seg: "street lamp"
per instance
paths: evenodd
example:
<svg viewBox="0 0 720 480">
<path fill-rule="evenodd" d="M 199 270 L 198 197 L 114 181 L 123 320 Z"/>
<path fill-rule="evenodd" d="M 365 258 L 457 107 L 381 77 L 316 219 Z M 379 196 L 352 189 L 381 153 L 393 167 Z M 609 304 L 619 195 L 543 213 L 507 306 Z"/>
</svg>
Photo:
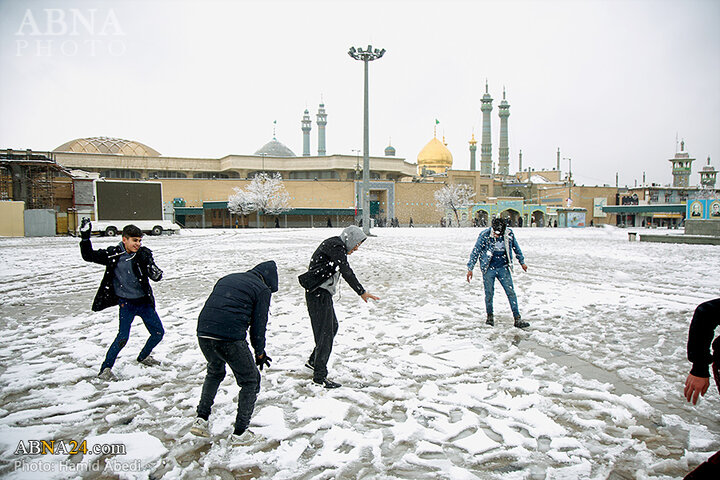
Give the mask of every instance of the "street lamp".
<svg viewBox="0 0 720 480">
<path fill-rule="evenodd" d="M 567 160 L 569 164 L 568 176 L 569 194 L 569 198 L 572 203 L 572 175 L 571 162 L 571 158 L 563 158 L 563 160 Z"/>
<path fill-rule="evenodd" d="M 368 45 L 366 51 L 361 48 L 350 47 L 348 53 L 354 60 L 364 61 L 364 127 L 363 150 L 363 201 L 362 206 L 363 210 L 362 214 L 363 230 L 366 235 L 370 234 L 369 229 L 370 220 L 369 213 L 369 172 L 370 168 L 369 163 L 369 113 L 368 90 L 368 63 L 382 57 L 386 50 L 384 49 L 373 49 L 371 45 Z"/>
</svg>

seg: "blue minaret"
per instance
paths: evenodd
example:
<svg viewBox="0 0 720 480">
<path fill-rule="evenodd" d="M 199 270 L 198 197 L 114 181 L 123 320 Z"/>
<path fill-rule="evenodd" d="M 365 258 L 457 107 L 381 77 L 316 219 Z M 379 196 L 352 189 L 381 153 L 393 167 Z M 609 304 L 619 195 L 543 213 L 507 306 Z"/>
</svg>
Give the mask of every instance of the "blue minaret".
<svg viewBox="0 0 720 480">
<path fill-rule="evenodd" d="M 490 175 L 493 173 L 493 169 L 491 153 L 492 146 L 491 139 L 491 124 L 492 98 L 488 92 L 488 84 L 486 79 L 486 91 L 481 100 L 481 109 L 483 116 L 481 147 L 481 170 L 480 168 L 481 174 L 486 174 Z"/>
<path fill-rule="evenodd" d="M 501 175 L 509 175 L 509 159 L 508 136 L 508 130 L 509 104 L 506 100 L 505 90 L 503 87 L 503 98 L 499 106 L 499 115 L 501 123 L 500 128 L 499 154 L 498 169 L 498 173 Z"/>
<path fill-rule="evenodd" d="M 327 115 L 325 111 L 324 103 L 320 103 L 318 111 L 316 118 L 318 127 L 318 156 L 326 156 L 326 137 L 325 128 L 327 124 Z"/>
<path fill-rule="evenodd" d="M 311 120 L 309 114 L 309 112 L 306 108 L 301 122 L 303 135 L 303 156 L 310 156 L 310 142 Z"/>
</svg>

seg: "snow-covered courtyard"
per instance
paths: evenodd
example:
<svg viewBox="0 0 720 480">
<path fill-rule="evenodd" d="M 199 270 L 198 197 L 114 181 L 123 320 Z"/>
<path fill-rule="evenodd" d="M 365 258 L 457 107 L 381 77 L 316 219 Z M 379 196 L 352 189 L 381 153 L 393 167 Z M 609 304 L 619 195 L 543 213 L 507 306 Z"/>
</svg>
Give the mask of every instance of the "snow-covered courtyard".
<svg viewBox="0 0 720 480">
<path fill-rule="evenodd" d="M 144 238 L 165 278 L 152 286 L 167 334 L 152 355 L 163 362 L 158 368 L 140 365 L 134 360 L 148 335 L 139 317 L 114 368 L 118 380 L 107 382 L 95 377 L 118 328 L 117 308 L 93 314 L 89 308 L 105 268 L 82 261 L 76 238 L 0 238 L 0 476 L 8 478 L 281 479 L 584 479 L 679 478 L 720 448 L 720 398 L 714 383 L 695 407 L 685 401 L 682 391 L 689 368 L 685 350 L 691 313 L 700 302 L 720 296 L 720 246 L 628 242 L 627 231 L 610 227 L 589 229 L 515 229 L 529 272 L 515 268 L 514 279 L 523 318 L 531 323 L 529 330 L 514 329 L 508 301 L 498 283 L 495 295 L 496 327 L 486 326 L 481 274 L 467 284 L 465 264 L 480 229 L 458 228 L 379 229 L 348 259 L 364 287 L 382 300 L 366 304 L 344 283 L 335 299 L 340 327 L 330 361 L 330 377 L 344 386 L 330 391 L 311 384 L 311 373 L 304 365 L 313 343 L 303 292 L 297 281 L 318 243 L 341 229 L 185 230 L 178 235 Z M 189 434 L 204 377 L 205 362 L 195 338 L 197 316 L 217 278 L 273 258 L 278 264 L 281 290 L 273 296 L 266 349 L 274 364 L 265 373 L 251 426 L 261 439 L 250 447 L 229 447 L 238 388 L 229 372 L 220 388 L 211 419 L 211 439 Z M 127 445 L 126 455 L 16 455 L 18 443 L 31 440 L 54 440 Z M 95 249 L 119 242 L 117 238 L 92 238 Z"/>
</svg>

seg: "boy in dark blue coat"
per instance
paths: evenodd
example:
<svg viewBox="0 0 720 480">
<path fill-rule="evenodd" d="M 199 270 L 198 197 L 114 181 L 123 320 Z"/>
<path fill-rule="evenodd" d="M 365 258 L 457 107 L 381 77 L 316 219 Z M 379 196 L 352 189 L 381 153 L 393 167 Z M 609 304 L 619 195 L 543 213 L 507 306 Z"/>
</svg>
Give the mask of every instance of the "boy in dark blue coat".
<svg viewBox="0 0 720 480">
<path fill-rule="evenodd" d="M 265 261 L 246 272 L 230 274 L 217 281 L 199 316 L 197 331 L 199 346 L 207 361 L 207 371 L 197 412 L 197 417 L 191 429 L 192 434 L 209 437 L 208 421 L 218 388 L 226 373 L 225 364 L 230 367 L 240 388 L 235 426 L 231 440 L 234 445 L 247 445 L 253 441 L 254 436 L 248 427 L 260 387 L 260 374 L 257 367 L 270 366 L 271 360 L 265 352 L 265 335 L 271 296 L 278 288 L 277 266 L 274 261 Z M 253 359 L 246 338 L 249 330 L 250 343 L 255 354 Z"/>
<path fill-rule="evenodd" d="M 162 271 L 155 265 L 151 250 L 141 245 L 143 233 L 136 225 L 128 225 L 123 228 L 121 244 L 104 249 L 94 250 L 90 241 L 91 231 L 91 222 L 84 217 L 80 229 L 81 238 L 80 247 L 82 257 L 85 261 L 106 265 L 106 270 L 92 305 L 92 311 L 98 311 L 119 304 L 119 328 L 117 336 L 109 348 L 100 370 L 100 377 L 107 380 L 114 378 L 111 370 L 120 351 L 128 342 L 132 320 L 139 315 L 151 335 L 136 360 L 147 365 L 157 365 L 161 363 L 149 356 L 153 349 L 164 337 L 164 328 L 155 309 L 155 301 L 149 280 L 158 281 L 162 278 Z"/>
</svg>

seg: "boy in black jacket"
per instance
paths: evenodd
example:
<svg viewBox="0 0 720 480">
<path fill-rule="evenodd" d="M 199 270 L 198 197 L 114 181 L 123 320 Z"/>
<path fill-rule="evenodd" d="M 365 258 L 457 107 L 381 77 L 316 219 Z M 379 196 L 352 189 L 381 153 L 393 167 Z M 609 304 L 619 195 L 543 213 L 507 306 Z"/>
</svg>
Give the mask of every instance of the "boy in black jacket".
<svg viewBox="0 0 720 480">
<path fill-rule="evenodd" d="M 255 436 L 247 429 L 260 388 L 260 374 L 257 367 L 270 366 L 271 359 L 265 354 L 265 335 L 271 295 L 278 291 L 278 280 L 277 267 L 274 261 L 265 261 L 246 272 L 227 275 L 217 281 L 199 316 L 197 331 L 199 346 L 207 361 L 207 371 L 197 412 L 197 417 L 191 429 L 192 434 L 209 437 L 208 421 L 218 388 L 225 375 L 225 363 L 230 367 L 240 388 L 235 426 L 231 439 L 234 445 L 246 445 L 252 442 Z M 248 329 L 251 344 L 255 353 L 254 360 L 246 340 Z"/>
<path fill-rule="evenodd" d="M 720 298 L 701 303 L 695 310 L 689 329 L 687 347 L 688 360 L 693 364 L 685 382 L 684 395 L 688 401 L 695 405 L 700 395 L 704 396 L 710 385 L 710 368 L 711 366 L 717 388 L 720 393 L 720 336 L 714 338 L 716 329 L 720 324 Z M 720 478 L 720 450 L 685 477 L 686 480 L 697 480 L 709 478 Z"/>
<path fill-rule="evenodd" d="M 340 236 L 331 237 L 322 242 L 312 256 L 308 272 L 299 276 L 300 283 L 306 291 L 305 296 L 314 336 L 315 347 L 305 366 L 313 370 L 313 382 L 322 385 L 326 388 L 337 388 L 341 385 L 328 379 L 327 363 L 332 349 L 333 341 L 338 329 L 338 322 L 335 315 L 332 297 L 335 292 L 341 275 L 354 291 L 366 302 L 370 299 L 379 300 L 379 298 L 366 291 L 357 279 L 347 260 L 347 256 L 355 252 L 367 237 L 359 227 L 353 225 L 344 229 Z"/>
<path fill-rule="evenodd" d="M 143 233 L 136 225 L 128 225 L 123 228 L 121 244 L 104 249 L 93 250 L 90 239 L 91 225 L 90 220 L 84 217 L 80 229 L 81 238 L 80 247 L 82 258 L 86 261 L 106 265 L 106 270 L 93 302 L 92 311 L 98 311 L 119 304 L 119 331 L 114 341 L 109 348 L 99 374 L 102 379 L 111 380 L 114 376 L 111 370 L 120 351 L 126 344 L 129 338 L 131 324 L 135 316 L 140 316 L 151 335 L 136 360 L 146 365 L 157 365 L 161 363 L 149 356 L 152 350 L 162 339 L 164 334 L 163 326 L 155 308 L 155 301 L 149 280 L 158 281 L 162 278 L 162 271 L 155 265 L 151 250 L 141 245 Z"/>
</svg>

